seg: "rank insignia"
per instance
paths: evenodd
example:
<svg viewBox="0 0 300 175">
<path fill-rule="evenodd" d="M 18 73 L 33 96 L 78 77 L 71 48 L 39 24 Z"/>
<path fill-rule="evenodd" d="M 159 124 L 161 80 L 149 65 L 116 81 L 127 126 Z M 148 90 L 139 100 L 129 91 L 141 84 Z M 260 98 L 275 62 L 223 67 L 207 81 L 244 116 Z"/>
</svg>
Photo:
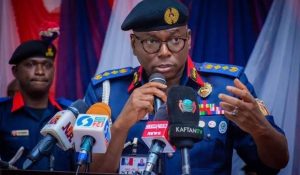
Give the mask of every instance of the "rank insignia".
<svg viewBox="0 0 300 175">
<path fill-rule="evenodd" d="M 204 83 L 204 87 L 203 85 L 198 91 L 198 94 L 203 98 L 205 98 L 210 95 L 210 94 L 212 91 L 212 85 L 210 83 L 206 82 Z"/>
<path fill-rule="evenodd" d="M 139 81 L 139 77 L 138 72 L 135 72 L 134 75 L 133 79 L 133 83 L 135 86 L 139 83 L 138 79 Z"/>
<path fill-rule="evenodd" d="M 196 82 L 197 80 L 197 72 L 195 67 L 191 69 L 191 76 L 192 80 Z"/>
<path fill-rule="evenodd" d="M 170 8 L 169 8 L 165 11 L 164 18 L 165 22 L 170 25 L 173 24 L 177 23 L 177 22 L 179 18 L 179 13 L 177 9 L 172 7 Z"/>
</svg>

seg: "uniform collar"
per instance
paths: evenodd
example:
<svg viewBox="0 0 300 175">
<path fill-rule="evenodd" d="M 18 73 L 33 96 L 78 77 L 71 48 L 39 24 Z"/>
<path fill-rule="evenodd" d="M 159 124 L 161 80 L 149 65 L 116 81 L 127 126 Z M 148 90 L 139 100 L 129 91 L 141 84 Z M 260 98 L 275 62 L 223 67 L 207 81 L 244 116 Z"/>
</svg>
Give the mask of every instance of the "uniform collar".
<svg viewBox="0 0 300 175">
<path fill-rule="evenodd" d="M 196 68 L 195 67 L 195 66 L 190 56 L 188 56 L 187 63 L 187 69 L 185 70 L 187 70 L 186 74 L 187 72 L 187 77 L 197 84 L 198 86 L 202 87 L 204 86 L 204 82 L 201 77 Z"/>
<path fill-rule="evenodd" d="M 140 85 L 142 84 L 142 76 L 144 71 L 142 67 L 143 66 L 140 66 L 137 71 L 134 72 L 133 76 L 133 80 L 129 86 L 128 88 L 128 92 L 132 92 L 133 90 L 134 89 Z"/>
<path fill-rule="evenodd" d="M 201 77 L 197 71 L 193 62 L 190 56 L 188 56 L 186 67 L 186 71 L 187 78 L 192 80 L 194 82 L 200 87 L 204 86 L 204 83 Z M 133 80 L 129 86 L 128 88 L 128 92 L 130 92 L 134 90 L 137 87 L 142 84 L 142 80 L 144 69 L 140 66 L 137 71 L 136 70 L 133 76 Z"/>
<path fill-rule="evenodd" d="M 11 110 L 11 112 L 14 112 L 24 107 L 25 105 L 23 97 L 20 91 L 17 91 L 14 96 L 13 99 L 13 104 Z M 49 93 L 49 100 L 51 104 L 55 107 L 60 110 L 62 110 L 62 108 L 57 102 L 54 97 L 54 94 L 53 93 Z"/>
</svg>

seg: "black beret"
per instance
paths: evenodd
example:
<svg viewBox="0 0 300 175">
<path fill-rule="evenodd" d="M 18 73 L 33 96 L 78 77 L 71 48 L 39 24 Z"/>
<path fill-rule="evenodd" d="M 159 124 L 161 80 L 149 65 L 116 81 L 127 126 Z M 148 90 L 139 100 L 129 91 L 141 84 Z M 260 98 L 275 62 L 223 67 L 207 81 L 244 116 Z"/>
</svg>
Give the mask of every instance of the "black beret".
<svg viewBox="0 0 300 175">
<path fill-rule="evenodd" d="M 135 6 L 126 18 L 123 23 L 121 29 L 126 31 L 131 29 L 135 31 L 155 31 L 167 29 L 176 27 L 186 25 L 188 21 L 188 13 L 189 13 L 188 9 L 185 5 L 180 2 L 176 0 L 143 0 Z"/>
<path fill-rule="evenodd" d="M 22 61 L 28 58 L 33 57 L 40 57 L 54 59 L 56 54 L 56 49 L 54 45 L 53 44 L 43 40 L 29 40 L 31 41 L 27 41 L 18 46 L 14 52 L 10 60 L 9 59 L 9 64 L 17 64 Z"/>
</svg>

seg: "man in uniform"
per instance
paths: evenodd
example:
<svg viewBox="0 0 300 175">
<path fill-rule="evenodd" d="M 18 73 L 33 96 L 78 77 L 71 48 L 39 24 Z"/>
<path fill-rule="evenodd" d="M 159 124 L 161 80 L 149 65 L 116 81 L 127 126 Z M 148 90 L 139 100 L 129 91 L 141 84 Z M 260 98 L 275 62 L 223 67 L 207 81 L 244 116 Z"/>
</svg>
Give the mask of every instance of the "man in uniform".
<svg viewBox="0 0 300 175">
<path fill-rule="evenodd" d="M 133 152 L 135 157 L 140 157 L 148 153 L 148 149 L 140 138 L 147 121 L 152 119 L 153 106 L 154 96 L 160 98 L 165 102 L 167 98 L 166 93 L 167 89 L 175 85 L 183 85 L 192 87 L 198 94 L 199 112 L 200 119 L 199 126 L 203 128 L 204 133 L 203 140 L 195 144 L 190 151 L 191 174 L 231 174 L 232 149 L 236 149 L 241 158 L 252 168 L 262 174 L 272 174 L 285 167 L 288 161 L 288 155 L 287 142 L 282 130 L 274 122 L 273 117 L 265 109 L 264 105 L 257 99 L 252 86 L 247 80 L 242 67 L 230 65 L 207 63 L 200 64 L 193 62 L 188 53 L 191 46 L 191 32 L 188 28 L 188 9 L 180 2 L 173 0 L 145 0 L 137 4 L 122 24 L 123 31 L 132 30 L 131 39 L 132 49 L 142 66 L 135 68 L 126 68 L 104 72 L 94 77 L 87 91 L 85 98 L 86 102 L 90 104 L 105 100 L 111 108 L 113 124 L 111 128 L 112 138 L 107 151 L 104 155 L 94 156 L 94 163 L 93 170 L 100 172 L 116 172 L 119 168 L 119 161 L 122 156 L 130 156 Z M 163 174 L 181 174 L 181 152 L 177 150 L 173 155 L 162 155 L 161 168 Z M 148 82 L 148 77 L 154 73 L 160 73 L 164 75 L 167 81 L 166 85 L 155 82 Z M 134 137 L 139 137 L 136 155 L 130 145 L 123 149 L 124 143 L 131 142 Z M 108 82 L 111 94 L 106 94 L 107 88 Z"/>
<path fill-rule="evenodd" d="M 3 161 L 9 161 L 16 153 L 22 145 L 24 148 L 24 152 L 18 161 L 13 165 L 20 169 L 21 169 L 24 161 L 29 152 L 32 150 L 43 137 L 40 133 L 40 131 L 45 124 L 53 117 L 55 113 L 70 105 L 70 101 L 64 99 L 56 100 L 53 95 L 49 91 L 53 81 L 54 75 L 54 60 L 56 52 L 56 48 L 50 41 L 40 40 L 31 40 L 21 44 L 14 52 L 9 62 L 12 66 L 12 71 L 18 85 L 18 89 L 13 97 L 1 99 L 0 108 L 0 156 Z M 52 153 L 54 157 L 54 164 L 53 169 L 64 171 L 73 169 L 74 160 L 72 151 L 65 152 L 56 146 L 55 147 Z M 33 165 L 30 169 L 41 170 L 49 170 L 50 166 L 50 157 L 44 157 Z"/>
</svg>

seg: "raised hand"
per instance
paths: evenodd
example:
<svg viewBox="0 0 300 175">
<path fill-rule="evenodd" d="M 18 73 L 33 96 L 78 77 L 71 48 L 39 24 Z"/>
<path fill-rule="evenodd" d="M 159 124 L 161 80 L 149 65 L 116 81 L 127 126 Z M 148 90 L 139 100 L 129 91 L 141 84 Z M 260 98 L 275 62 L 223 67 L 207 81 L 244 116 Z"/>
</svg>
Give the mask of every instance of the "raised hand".
<svg viewBox="0 0 300 175">
<path fill-rule="evenodd" d="M 251 134 L 251 135 L 256 133 L 254 132 L 257 131 L 258 127 L 268 127 L 267 121 L 264 116 L 267 115 L 260 109 L 260 105 L 251 94 L 247 88 L 240 80 L 236 79 L 234 81 L 234 86 L 227 86 L 226 88 L 229 92 L 235 96 L 235 97 L 229 95 L 223 94 L 219 94 L 219 98 L 221 99 L 220 106 L 224 109 L 225 113 L 224 113 L 227 118 L 236 124 L 243 130 Z"/>
</svg>

